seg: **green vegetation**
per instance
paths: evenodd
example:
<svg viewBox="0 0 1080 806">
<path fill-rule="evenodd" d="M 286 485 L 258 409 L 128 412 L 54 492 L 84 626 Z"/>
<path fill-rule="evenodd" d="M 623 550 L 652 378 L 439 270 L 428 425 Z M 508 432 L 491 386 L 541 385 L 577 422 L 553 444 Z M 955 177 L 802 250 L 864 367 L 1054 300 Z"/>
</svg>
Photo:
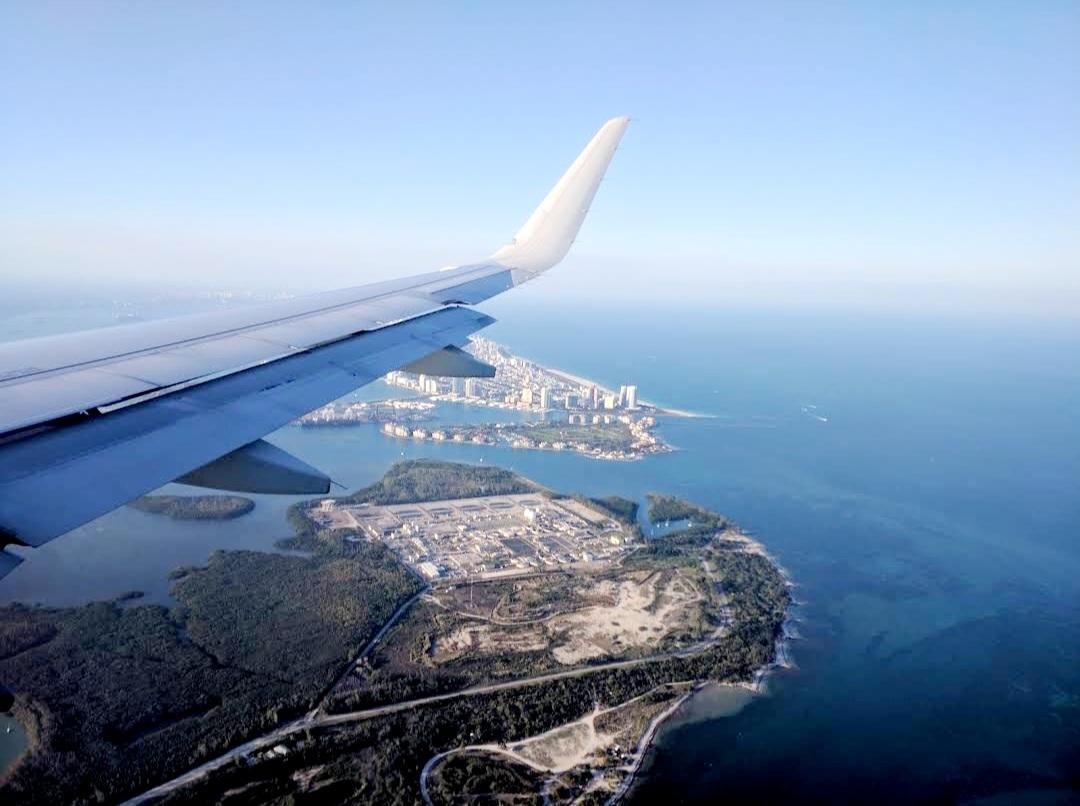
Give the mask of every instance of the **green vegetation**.
<svg viewBox="0 0 1080 806">
<path fill-rule="evenodd" d="M 517 581 L 496 581 L 457 588 L 457 600 L 450 608 L 428 601 L 419 601 L 380 643 L 367 662 L 345 681 L 324 706 L 329 712 L 339 713 L 440 694 L 505 679 L 520 679 L 567 668 L 556 661 L 548 647 L 471 652 L 436 663 L 431 654 L 437 642 L 464 624 L 477 624 L 473 617 L 493 614 L 506 621 L 524 622 L 549 616 L 555 606 L 562 612 L 574 610 L 584 601 L 583 592 L 606 580 L 660 572 L 676 567 L 696 578 L 700 590 L 709 589 L 700 562 L 707 561 L 723 592 L 732 602 L 733 619 L 727 634 L 701 654 L 648 663 L 643 679 L 647 684 L 629 697 L 660 684 L 694 679 L 747 680 L 757 668 L 769 664 L 789 600 L 786 581 L 768 557 L 743 550 L 743 545 L 726 539 L 715 530 L 694 526 L 649 542 L 625 560 L 622 568 L 593 575 L 550 575 L 550 591 Z M 661 639 L 648 648 L 613 650 L 610 656 L 595 659 L 596 663 L 651 654 L 691 643 L 696 635 L 682 632 Z M 704 630 L 721 621 L 722 602 L 710 596 L 703 604 Z M 529 626 L 503 629 L 527 632 Z M 530 599 L 519 602 L 523 592 Z"/>
<path fill-rule="evenodd" d="M 338 802 L 412 803 L 420 800 L 419 777 L 424 764 L 436 753 L 464 745 L 491 742 L 511 743 L 578 719 L 591 712 L 595 704 L 615 706 L 666 683 L 709 679 L 732 682 L 745 679 L 773 658 L 774 638 L 779 631 L 788 594 L 776 569 L 761 555 L 742 554 L 741 571 L 731 583 L 733 595 L 749 594 L 750 607 L 737 609 L 736 623 L 727 635 L 709 650 L 689 657 L 674 657 L 635 666 L 602 670 L 509 690 L 472 695 L 332 727 L 306 730 L 302 739 L 287 742 L 293 751 L 286 758 L 229 767 L 170 795 L 166 804 L 217 802 L 232 805 L 250 802 L 243 794 L 258 790 L 260 802 L 322 803 L 332 799 Z M 295 774 L 320 768 L 308 780 Z"/>
<path fill-rule="evenodd" d="M 207 567 L 180 579 L 172 590 L 182 607 L 178 614 L 190 639 L 224 663 L 269 674 L 303 688 L 306 701 L 332 683 L 343 657 L 355 656 L 371 636 L 391 616 L 399 602 L 421 587 L 391 551 L 381 544 L 338 543 L 336 551 L 323 551 L 311 560 L 296 557 L 245 551 L 214 553 Z"/>
<path fill-rule="evenodd" d="M 396 463 L 379 481 L 345 498 L 348 502 L 381 505 L 402 504 L 420 501 L 447 500 L 471 497 L 516 494 L 540 491 L 539 486 L 511 471 L 487 465 L 467 465 L 428 459 L 421 459 Z"/>
<path fill-rule="evenodd" d="M 640 505 L 635 501 L 618 496 L 608 496 L 596 498 L 578 498 L 585 503 L 600 509 L 625 525 L 637 527 L 637 516 Z"/>
<path fill-rule="evenodd" d="M 544 781 L 543 777 L 529 767 L 506 758 L 494 758 L 487 754 L 464 753 L 450 756 L 436 768 L 429 781 L 429 793 L 434 804 L 457 803 L 465 799 L 472 803 L 488 801 L 494 803 L 533 804 L 537 806 L 545 802 L 541 792 Z"/>
<path fill-rule="evenodd" d="M 152 495 L 140 497 L 129 503 L 130 507 L 148 513 L 165 515 L 174 519 L 187 520 L 222 520 L 236 518 L 251 512 L 255 506 L 255 502 L 251 499 L 239 496 L 212 495 L 190 496 Z"/>
<path fill-rule="evenodd" d="M 649 520 L 653 523 L 687 520 L 702 524 L 707 524 L 714 527 L 723 528 L 727 523 L 726 518 L 672 495 L 649 493 L 647 497 L 650 505 L 648 513 Z"/>
<path fill-rule="evenodd" d="M 591 449 L 597 449 L 607 452 L 626 452 L 632 450 L 634 438 L 628 425 L 618 422 L 604 424 L 556 424 L 552 423 L 528 424 L 506 427 L 502 429 L 502 434 L 528 438 L 538 443 L 543 442 L 551 444 L 556 442 L 573 443 L 584 443 Z"/>
<path fill-rule="evenodd" d="M 244 552 L 216 552 L 206 566 L 175 571 L 175 608 L 116 601 L 59 609 L 16 605 L 0 608 L 0 680 L 15 693 L 17 713 L 29 720 L 36 747 L 0 789 L 7 803 L 107 803 L 149 788 L 312 708 L 322 700 L 347 663 L 406 599 L 420 589 L 420 583 L 383 545 L 348 541 L 315 527 L 302 503 L 289 512 L 297 534 L 282 544 L 309 552 L 307 557 Z M 786 583 L 773 563 L 724 533 L 727 520 L 678 499 L 655 496 L 663 514 L 692 512 L 693 525 L 644 544 L 611 573 L 639 575 L 678 573 L 702 585 L 716 581 L 731 599 L 732 623 L 722 637 L 695 654 L 668 657 L 482 694 L 474 694 L 336 725 L 308 727 L 283 740 L 290 753 L 272 759 L 256 753 L 169 794 L 166 803 L 417 803 L 420 771 L 435 753 L 469 744 L 517 741 L 580 718 L 600 705 L 619 704 L 668 683 L 696 680 L 743 681 L 771 660 L 788 601 Z M 550 665 L 545 651 L 489 654 L 436 668 L 429 660 L 435 620 L 452 624 L 480 614 L 506 621 L 533 619 L 574 606 L 580 580 L 569 574 L 549 574 L 550 586 L 492 583 L 460 595 L 451 612 L 421 598 L 380 644 L 361 682 L 351 676 L 329 704 L 334 712 L 431 693 L 457 690 L 477 679 L 520 677 Z M 506 470 L 423 460 L 395 465 L 382 480 L 350 496 L 351 501 L 385 504 L 545 490 Z M 536 793 L 534 774 L 513 764 L 482 767 L 465 756 L 451 760 L 432 778 L 441 795 L 453 791 L 519 793 L 525 803 Z M 590 502 L 629 524 L 637 520 L 635 502 L 611 497 Z"/>
<path fill-rule="evenodd" d="M 16 767 L 3 790 L 6 799 L 25 804 L 111 800 L 150 786 L 314 706 L 348 661 L 392 614 L 399 603 L 419 589 L 419 581 L 382 545 L 321 540 L 312 558 L 250 552 L 217 552 L 205 568 L 185 569 L 172 590 L 179 604 L 174 609 L 147 605 L 123 607 L 117 602 L 102 602 L 76 608 L 54 609 L 14 605 L 0 609 L 0 678 L 35 717 L 42 747 Z"/>
</svg>

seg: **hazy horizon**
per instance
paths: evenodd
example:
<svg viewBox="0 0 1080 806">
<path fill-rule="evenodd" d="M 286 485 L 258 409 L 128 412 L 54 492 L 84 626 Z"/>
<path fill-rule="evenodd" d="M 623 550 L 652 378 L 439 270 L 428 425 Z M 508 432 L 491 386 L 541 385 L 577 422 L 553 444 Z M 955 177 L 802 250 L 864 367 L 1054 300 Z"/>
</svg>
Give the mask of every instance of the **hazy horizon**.
<svg viewBox="0 0 1080 806">
<path fill-rule="evenodd" d="M 597 6 L 577 9 L 572 24 L 560 8 L 415 5 L 402 9 L 355 6 L 174 5 L 10 3 L 0 11 L 0 97 L 15 114 L 0 134 L 6 188 L 0 203 L 0 257 L 6 277 L 120 283 L 134 280 L 300 292 L 355 284 L 483 258 L 508 239 L 601 122 L 620 113 L 636 118 L 567 263 L 526 292 L 535 303 L 572 299 L 650 300 L 678 304 L 825 309 L 1011 313 L 1076 317 L 1080 312 L 1080 46 L 1080 12 L 1074 4 L 816 8 L 780 2 L 754 8 L 689 4 L 665 13 L 649 5 L 623 4 L 617 18 Z"/>
</svg>

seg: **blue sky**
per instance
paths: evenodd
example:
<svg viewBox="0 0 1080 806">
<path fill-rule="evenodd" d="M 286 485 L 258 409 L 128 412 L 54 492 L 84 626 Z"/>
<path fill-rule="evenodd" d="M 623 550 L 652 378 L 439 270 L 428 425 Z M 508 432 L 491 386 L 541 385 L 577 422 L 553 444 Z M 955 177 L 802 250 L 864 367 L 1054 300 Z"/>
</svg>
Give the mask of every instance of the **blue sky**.
<svg viewBox="0 0 1080 806">
<path fill-rule="evenodd" d="M 328 288 L 480 258 L 508 239 L 600 123 L 618 113 L 635 118 L 575 249 L 562 267 L 528 292 L 534 302 L 566 295 L 715 305 L 980 310 L 1080 314 L 1080 9 L 1076 2 L 792 3 L 57 3 L 9 1 L 0 10 L 0 272 L 17 277 L 150 278 L 198 284 Z"/>
</svg>

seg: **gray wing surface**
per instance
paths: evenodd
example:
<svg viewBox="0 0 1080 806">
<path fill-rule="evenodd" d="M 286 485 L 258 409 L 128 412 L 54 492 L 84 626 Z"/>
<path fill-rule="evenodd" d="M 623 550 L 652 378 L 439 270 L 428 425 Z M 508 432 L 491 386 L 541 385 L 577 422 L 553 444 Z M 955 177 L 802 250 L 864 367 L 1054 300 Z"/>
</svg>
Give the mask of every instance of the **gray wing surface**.
<svg viewBox="0 0 1080 806">
<path fill-rule="evenodd" d="M 322 473 L 260 439 L 290 421 L 393 370 L 427 362 L 463 375 L 488 374 L 453 350 L 493 319 L 468 307 L 529 280 L 561 260 L 573 242 L 629 119 L 616 117 L 601 128 L 512 241 L 486 260 L 437 272 L 226 311 L 0 344 L 0 544 L 37 546 L 172 480 L 219 488 L 260 492 L 318 493 L 328 491 L 329 481 Z M 0 551 L 0 577 L 16 566 L 20 557 Z"/>
</svg>

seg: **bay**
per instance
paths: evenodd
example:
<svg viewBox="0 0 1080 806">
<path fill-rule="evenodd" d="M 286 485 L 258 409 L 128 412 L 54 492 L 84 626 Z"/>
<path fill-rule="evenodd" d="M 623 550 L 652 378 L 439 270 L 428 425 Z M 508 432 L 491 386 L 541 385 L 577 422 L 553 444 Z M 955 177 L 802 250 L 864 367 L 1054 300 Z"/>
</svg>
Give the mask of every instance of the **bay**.
<svg viewBox="0 0 1080 806">
<path fill-rule="evenodd" d="M 717 799 L 855 802 L 968 801 L 997 797 L 1068 803 L 1074 796 L 1080 757 L 1080 412 L 1080 340 L 1075 323 L 777 313 L 575 309 L 554 313 L 500 304 L 500 322 L 486 333 L 521 354 L 609 385 L 636 383 L 643 398 L 711 416 L 664 419 L 659 432 L 679 450 L 631 463 L 599 462 L 575 455 L 387 439 L 373 427 L 282 430 L 270 438 L 352 489 L 374 481 L 397 459 L 425 456 L 507 466 L 556 489 L 642 498 L 649 491 L 673 492 L 729 515 L 762 540 L 795 580 L 797 640 L 789 647 L 795 666 L 770 677 L 767 695 L 733 704 L 731 696 L 701 696 L 663 729 L 633 799 L 701 803 Z M 168 602 L 167 572 L 178 565 L 202 562 L 216 548 L 270 549 L 288 530 L 283 514 L 291 499 L 258 496 L 255 512 L 232 522 L 182 524 L 124 508 L 26 555 L 26 562 L 0 584 L 0 600 L 71 604 L 142 589 L 152 601 Z M 441 419 L 488 420 L 491 412 L 444 404 Z M 397 393 L 369 386 L 362 397 Z"/>
</svg>

